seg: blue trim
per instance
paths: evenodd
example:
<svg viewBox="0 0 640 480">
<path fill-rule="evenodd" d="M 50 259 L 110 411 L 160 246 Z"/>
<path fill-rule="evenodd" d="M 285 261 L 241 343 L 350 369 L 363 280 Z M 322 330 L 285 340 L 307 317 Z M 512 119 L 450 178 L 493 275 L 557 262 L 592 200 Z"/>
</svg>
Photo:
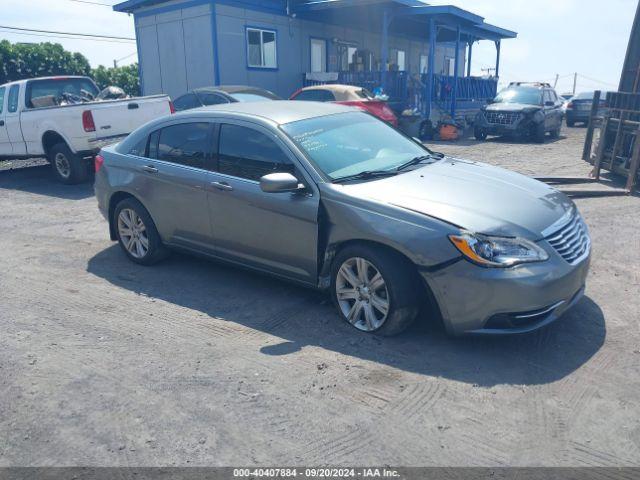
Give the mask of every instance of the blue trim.
<svg viewBox="0 0 640 480">
<path fill-rule="evenodd" d="M 216 5 L 212 3 L 211 8 L 211 21 L 212 43 L 213 56 L 214 68 L 214 85 L 219 86 L 221 83 L 220 71 L 219 52 L 219 46 L 217 30 L 217 16 Z"/>
<path fill-rule="evenodd" d="M 460 26 L 458 25 L 456 33 L 455 55 L 454 68 L 454 82 L 452 96 L 451 115 L 454 122 L 455 122 L 456 104 L 458 89 L 459 68 L 460 52 Z"/>
<path fill-rule="evenodd" d="M 177 11 L 182 9 L 194 7 L 207 4 L 212 4 L 212 7 L 214 7 L 212 0 L 192 0 L 183 3 L 161 7 L 155 9 L 142 12 L 137 12 L 133 14 L 137 18 L 142 18 L 155 15 Z"/>
<path fill-rule="evenodd" d="M 140 88 L 140 92 L 141 96 L 145 96 L 144 82 L 142 65 L 142 61 L 140 43 L 140 39 L 138 33 L 138 27 L 134 18 L 134 24 L 136 36 L 136 42 L 138 66 L 138 72 Z"/>
<path fill-rule="evenodd" d="M 138 9 L 150 6 L 156 3 L 161 3 L 169 0 L 131 0 L 120 4 L 114 5 L 113 10 L 118 12 L 133 13 L 137 15 L 144 16 L 173 11 L 202 4 L 213 3 L 223 4 L 239 8 L 246 8 L 271 14 L 286 16 L 286 10 L 283 8 L 265 6 L 264 1 L 256 0 L 194 0 L 172 5 L 166 6 L 143 12 L 134 12 Z"/>
<path fill-rule="evenodd" d="M 309 72 L 312 72 L 312 57 L 311 53 L 312 53 L 311 45 L 313 40 L 320 40 L 325 42 L 325 72 L 329 72 L 329 39 L 323 37 L 309 36 Z"/>
<path fill-rule="evenodd" d="M 279 71 L 278 35 L 278 30 L 271 27 L 265 27 L 254 25 L 245 25 L 245 42 L 246 64 L 246 70 L 265 71 Z M 275 41 L 276 67 L 269 67 L 253 66 L 249 65 L 249 55 L 248 32 L 250 30 L 258 30 L 273 33 L 275 37 Z M 261 39 L 262 42 L 262 36 Z"/>
</svg>

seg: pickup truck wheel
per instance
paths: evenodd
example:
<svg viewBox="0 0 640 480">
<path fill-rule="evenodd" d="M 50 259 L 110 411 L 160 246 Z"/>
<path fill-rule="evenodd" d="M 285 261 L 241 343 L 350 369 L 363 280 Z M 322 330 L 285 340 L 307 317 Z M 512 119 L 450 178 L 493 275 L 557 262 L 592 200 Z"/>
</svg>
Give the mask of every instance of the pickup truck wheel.
<svg viewBox="0 0 640 480">
<path fill-rule="evenodd" d="M 385 336 L 395 335 L 406 329 L 416 319 L 419 309 L 418 292 L 415 286 L 417 283 L 406 260 L 390 251 L 365 245 L 354 245 L 345 248 L 336 256 L 332 265 L 331 292 L 335 304 L 341 317 L 360 331 Z"/>
<path fill-rule="evenodd" d="M 73 153 L 65 143 L 58 143 L 51 148 L 49 152 L 49 158 L 54 174 L 58 180 L 65 184 L 75 184 L 86 180 L 88 173 L 87 165 L 85 161 L 77 155 Z"/>
<path fill-rule="evenodd" d="M 121 247 L 129 259 L 134 262 L 146 266 L 154 264 L 165 258 L 168 252 L 162 243 L 160 236 L 150 215 L 144 206 L 134 198 L 127 198 L 120 202 L 115 209 L 113 219 L 117 238 Z"/>
</svg>

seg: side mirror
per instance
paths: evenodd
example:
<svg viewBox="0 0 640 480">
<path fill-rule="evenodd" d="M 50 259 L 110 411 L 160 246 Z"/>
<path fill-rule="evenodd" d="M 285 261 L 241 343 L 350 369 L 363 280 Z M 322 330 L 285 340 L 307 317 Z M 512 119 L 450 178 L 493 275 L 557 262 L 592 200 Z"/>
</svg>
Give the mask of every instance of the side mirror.
<svg viewBox="0 0 640 480">
<path fill-rule="evenodd" d="M 297 178 L 289 173 L 271 173 L 260 178 L 260 187 L 263 192 L 270 193 L 277 193 L 299 191 L 301 187 Z"/>
<path fill-rule="evenodd" d="M 555 102 L 551 101 L 546 101 L 544 105 L 548 107 L 552 107 L 555 106 Z"/>
</svg>

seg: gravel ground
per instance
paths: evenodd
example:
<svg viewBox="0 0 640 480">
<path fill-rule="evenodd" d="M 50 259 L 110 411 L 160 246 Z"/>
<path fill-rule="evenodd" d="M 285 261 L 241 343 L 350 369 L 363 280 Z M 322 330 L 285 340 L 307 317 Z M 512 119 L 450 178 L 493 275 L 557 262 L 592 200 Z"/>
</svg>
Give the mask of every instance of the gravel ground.
<svg viewBox="0 0 640 480">
<path fill-rule="evenodd" d="M 594 255 L 586 296 L 565 318 L 544 330 L 522 337 L 450 339 L 439 328 L 421 323 L 399 337 L 385 340 L 363 335 L 340 322 L 325 296 L 262 276 L 177 254 L 152 269 L 132 265 L 108 239 L 107 224 L 98 213 L 91 185 L 67 186 L 55 184 L 46 166 L 6 169 L 0 176 L 0 466 L 47 465 L 119 466 L 365 464 L 475 466 L 640 466 L 640 331 L 638 325 L 640 306 L 640 198 L 636 196 L 577 200 L 593 235 Z M 437 144 L 435 149 L 537 175 L 587 175 L 591 167 L 579 160 L 584 129 L 571 129 L 560 139 L 540 146 L 498 141 Z"/>
</svg>

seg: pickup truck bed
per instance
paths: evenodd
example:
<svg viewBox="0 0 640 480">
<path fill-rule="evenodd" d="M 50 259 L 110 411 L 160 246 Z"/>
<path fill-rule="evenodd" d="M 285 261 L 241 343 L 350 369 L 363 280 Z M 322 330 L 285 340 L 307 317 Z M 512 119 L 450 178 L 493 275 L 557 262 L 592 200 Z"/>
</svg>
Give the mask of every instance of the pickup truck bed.
<svg viewBox="0 0 640 480">
<path fill-rule="evenodd" d="M 76 183 L 85 179 L 89 171 L 88 162 L 102 147 L 117 142 L 137 128 L 151 120 L 172 113 L 171 100 L 164 95 L 102 101 L 84 101 L 80 99 L 94 97 L 98 90 L 92 80 L 86 77 L 49 77 L 16 82 L 0 86 L 0 159 L 32 157 L 43 157 L 49 160 L 58 179 L 65 183 Z M 33 107 L 48 102 L 57 102 L 55 106 Z"/>
</svg>

